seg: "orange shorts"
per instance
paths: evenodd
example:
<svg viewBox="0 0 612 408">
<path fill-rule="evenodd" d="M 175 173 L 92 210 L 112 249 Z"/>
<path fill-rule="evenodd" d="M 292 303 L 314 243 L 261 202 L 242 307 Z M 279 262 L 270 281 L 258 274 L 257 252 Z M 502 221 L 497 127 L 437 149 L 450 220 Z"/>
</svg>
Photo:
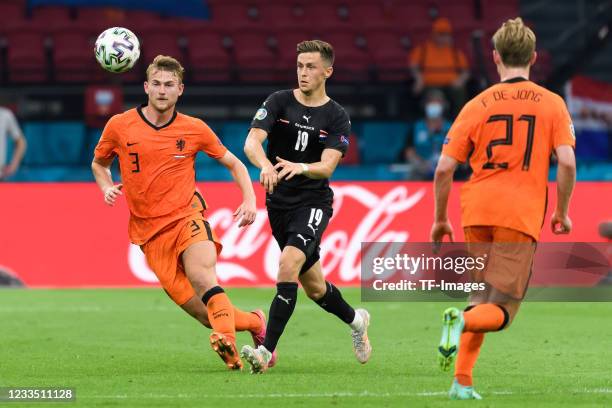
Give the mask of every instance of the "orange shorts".
<svg viewBox="0 0 612 408">
<path fill-rule="evenodd" d="M 185 273 L 181 258 L 182 254 L 188 247 L 197 242 L 209 240 L 215 243 L 218 255 L 221 251 L 222 245 L 202 213 L 196 213 L 168 225 L 147 242 L 141 246 L 149 266 L 155 273 L 161 285 L 171 299 L 178 305 L 184 304 L 194 296 L 195 292 Z"/>
<path fill-rule="evenodd" d="M 519 231 L 503 227 L 489 226 L 471 226 L 464 228 L 465 240 L 467 242 L 468 250 L 473 257 L 482 256 L 486 254 L 487 260 L 485 269 L 481 271 L 472 271 L 472 282 L 484 282 L 512 299 L 521 300 L 525 295 L 531 274 L 536 245 L 534 238 Z M 503 298 L 497 301 L 502 302 Z"/>
</svg>

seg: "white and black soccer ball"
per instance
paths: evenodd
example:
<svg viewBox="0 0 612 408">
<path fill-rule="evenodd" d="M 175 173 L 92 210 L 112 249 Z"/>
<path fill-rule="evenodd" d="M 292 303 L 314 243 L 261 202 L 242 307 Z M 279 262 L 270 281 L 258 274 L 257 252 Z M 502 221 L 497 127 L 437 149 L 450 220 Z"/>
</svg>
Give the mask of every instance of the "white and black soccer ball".
<svg viewBox="0 0 612 408">
<path fill-rule="evenodd" d="M 136 35 L 128 29 L 121 27 L 113 27 L 106 30 L 99 35 L 95 43 L 95 55 L 98 62 L 105 70 L 115 73 L 122 73 L 132 68 L 137 61 L 140 55 L 140 44 Z"/>
</svg>

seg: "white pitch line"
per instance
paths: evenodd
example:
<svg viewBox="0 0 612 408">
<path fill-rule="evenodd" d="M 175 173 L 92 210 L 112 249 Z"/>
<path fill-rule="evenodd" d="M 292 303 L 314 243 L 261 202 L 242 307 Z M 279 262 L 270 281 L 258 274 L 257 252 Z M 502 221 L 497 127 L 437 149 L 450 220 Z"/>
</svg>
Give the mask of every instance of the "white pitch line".
<svg viewBox="0 0 612 408">
<path fill-rule="evenodd" d="M 145 398 L 160 399 L 182 399 L 203 398 L 226 399 L 279 398 L 325 398 L 358 397 L 383 398 L 396 397 L 434 397 L 445 396 L 449 393 L 442 391 L 404 392 L 391 392 L 383 393 L 381 392 L 344 392 L 322 393 L 282 393 L 260 394 L 240 394 L 226 395 L 221 397 L 217 394 L 213 395 L 193 394 L 178 394 L 174 395 L 164 394 L 153 394 L 131 395 L 124 394 L 118 395 L 99 395 L 87 396 L 77 395 L 77 399 L 141 399 Z M 534 392 L 493 391 L 489 391 L 482 394 L 485 395 L 546 395 L 546 392 L 532 391 Z M 569 393 L 573 394 L 612 394 L 612 389 L 604 388 L 590 389 L 574 390 Z"/>
<path fill-rule="evenodd" d="M 103 313 L 132 311 L 133 312 L 173 312 L 177 310 L 177 307 L 171 304 L 168 306 L 156 306 L 134 307 L 129 307 L 123 308 L 119 306 L 55 306 L 44 307 L 32 306 L 0 306 L 0 313 L 49 312 L 66 312 L 89 313 Z M 295 310 L 305 311 L 316 310 L 320 310 L 319 306 L 315 304 L 297 304 Z M 256 309 L 261 307 L 261 305 L 256 306 L 252 305 L 235 304 L 236 306 L 246 310 Z M 396 309 L 393 304 L 389 305 L 377 305 L 376 310 L 392 310 Z"/>
</svg>

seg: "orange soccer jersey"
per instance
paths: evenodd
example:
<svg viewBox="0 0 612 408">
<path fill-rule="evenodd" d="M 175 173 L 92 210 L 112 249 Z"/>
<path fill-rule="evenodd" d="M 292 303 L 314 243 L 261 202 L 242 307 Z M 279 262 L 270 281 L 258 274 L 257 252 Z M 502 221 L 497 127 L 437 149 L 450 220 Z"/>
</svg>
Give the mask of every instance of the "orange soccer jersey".
<svg viewBox="0 0 612 408">
<path fill-rule="evenodd" d="M 222 158 L 227 151 L 213 131 L 201 120 L 175 112 L 170 122 L 163 126 L 158 127 L 149 122 L 142 113 L 141 108 L 136 108 L 112 117 L 106 125 L 95 151 L 95 158 L 108 159 L 118 155 L 124 191 L 130 211 L 129 235 L 132 242 L 139 245 L 144 244 L 159 231 L 172 222 L 203 210 L 200 206 L 192 205 L 192 200 L 196 191 L 194 162 L 197 151 L 203 151 L 213 158 Z"/>
<path fill-rule="evenodd" d="M 518 230 L 538 240 L 541 231 L 547 204 L 547 186 L 550 157 L 555 148 L 561 145 L 576 146 L 571 118 L 561 97 L 523 78 L 516 78 L 492 86 L 467 103 L 458 116 L 449 131 L 442 153 L 464 163 L 470 155 L 470 163 L 473 173 L 469 181 L 463 186 L 461 194 L 462 226 L 498 226 Z"/>
</svg>

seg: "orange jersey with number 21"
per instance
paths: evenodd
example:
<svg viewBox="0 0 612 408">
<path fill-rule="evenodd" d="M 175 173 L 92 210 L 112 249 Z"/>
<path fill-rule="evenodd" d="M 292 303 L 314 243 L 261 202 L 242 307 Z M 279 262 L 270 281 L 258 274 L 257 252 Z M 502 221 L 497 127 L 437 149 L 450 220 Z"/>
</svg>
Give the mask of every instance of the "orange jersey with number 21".
<svg viewBox="0 0 612 408">
<path fill-rule="evenodd" d="M 492 86 L 467 103 L 458 116 L 449 131 L 442 153 L 464 163 L 469 158 L 473 173 L 469 181 L 464 184 L 461 193 L 462 226 L 497 226 L 515 229 L 538 239 L 541 231 L 547 204 L 547 185 L 551 153 L 560 145 L 575 146 L 575 138 L 571 118 L 561 97 L 532 82 L 522 78 L 515 78 Z"/>
<path fill-rule="evenodd" d="M 139 245 L 146 242 L 159 231 L 172 222 L 203 210 L 193 196 L 196 192 L 194 163 L 197 151 L 203 151 L 212 158 L 218 159 L 223 157 L 227 151 L 213 131 L 202 120 L 175 112 L 169 123 L 160 127 L 155 126 L 144 117 L 140 107 L 112 117 L 106 125 L 95 151 L 95 158 L 108 159 L 118 156 L 123 187 L 130 211 L 129 235 L 132 242 Z"/>
</svg>

